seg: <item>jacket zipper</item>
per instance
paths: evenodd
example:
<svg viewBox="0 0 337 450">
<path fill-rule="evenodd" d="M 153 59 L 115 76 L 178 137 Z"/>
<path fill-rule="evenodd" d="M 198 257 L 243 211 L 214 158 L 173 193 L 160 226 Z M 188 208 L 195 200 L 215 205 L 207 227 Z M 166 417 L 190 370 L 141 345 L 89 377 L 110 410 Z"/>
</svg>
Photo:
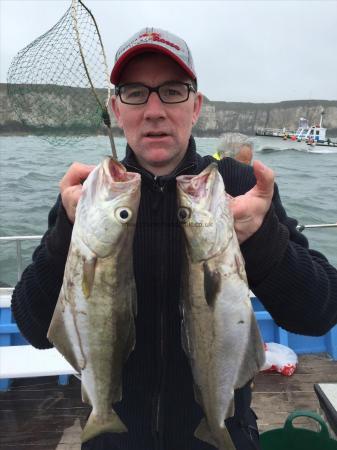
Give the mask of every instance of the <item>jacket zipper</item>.
<svg viewBox="0 0 337 450">
<path fill-rule="evenodd" d="M 160 310 L 159 333 L 160 344 L 159 353 L 159 379 L 157 395 L 156 401 L 155 406 L 156 404 L 155 421 L 156 419 L 155 427 L 157 438 L 158 449 L 163 450 L 164 448 L 164 444 L 162 440 L 160 419 L 161 409 L 162 392 L 163 386 L 163 381 L 165 377 L 164 370 L 165 372 L 164 349 L 164 332 L 163 328 L 164 324 L 164 302 L 162 297 L 160 295 L 160 304 L 159 306 Z M 154 181 L 157 189 L 163 194 L 166 184 L 160 185 L 160 180 L 158 176 L 154 176 Z M 164 274 L 163 267 L 161 264 L 160 268 L 159 287 L 163 286 L 164 282 Z M 160 241 L 158 245 L 166 241 L 164 239 L 160 234 Z"/>
<path fill-rule="evenodd" d="M 161 398 L 162 382 L 163 374 L 161 369 L 161 379 L 159 385 L 159 391 L 157 401 L 156 422 L 156 430 L 159 436 L 160 428 L 159 430 L 160 424 L 159 426 L 160 412 Z M 164 317 L 163 311 L 161 311 L 160 316 L 160 348 L 161 366 L 163 366 L 164 354 L 163 347 L 164 343 L 163 332 L 163 315 Z"/>
<path fill-rule="evenodd" d="M 160 415 L 161 411 L 161 396 L 163 379 L 164 363 L 164 344 L 163 327 L 164 315 L 162 306 L 163 302 L 160 295 L 160 289 L 163 284 L 163 279 L 164 277 L 162 265 L 160 265 L 157 282 L 158 286 L 157 288 L 158 296 L 161 302 L 157 311 L 156 316 L 159 319 L 156 324 L 157 334 L 159 341 L 156 347 L 157 372 L 158 380 L 155 387 L 152 398 L 152 427 L 154 450 L 163 450 L 163 445 L 161 433 Z M 157 176 L 153 176 L 153 186 L 157 192 L 164 192 L 164 186 L 160 186 L 159 181 Z M 156 245 L 161 245 L 163 241 L 161 233 L 156 238 L 157 240 Z"/>
<path fill-rule="evenodd" d="M 155 448 L 159 450 L 164 450 L 164 443 L 162 440 L 160 425 L 161 403 L 162 397 L 163 381 L 165 377 L 165 373 L 164 346 L 164 307 L 163 300 L 161 300 L 160 309 L 160 377 L 159 381 L 156 401 L 155 424 L 155 430 L 156 438 Z M 155 185 L 158 190 L 163 193 L 167 184 L 160 185 L 158 178 L 158 176 L 154 176 Z M 189 169 L 193 167 L 194 163 L 180 170 L 173 175 L 175 177 Z M 160 272 L 160 286 L 164 286 L 164 274 L 162 266 Z M 161 242 L 165 242 L 164 237 Z M 162 231 L 165 233 L 165 230 Z"/>
<path fill-rule="evenodd" d="M 165 366 L 164 355 L 164 332 L 163 334 L 164 323 L 163 300 L 160 306 L 160 355 L 160 359 L 159 368 L 160 372 L 159 379 L 158 388 L 157 392 L 154 397 L 153 402 L 155 410 L 154 418 L 154 426 L 155 448 L 157 450 L 164 450 L 164 443 L 162 440 L 160 425 L 161 401 Z M 163 193 L 165 189 L 167 183 L 160 185 L 158 181 L 159 176 L 153 176 L 153 180 L 155 184 L 157 190 Z M 195 163 L 185 167 L 171 176 L 177 177 L 178 175 L 195 166 Z M 160 273 L 160 286 L 163 286 L 164 278 L 163 268 L 161 266 Z M 135 169 L 141 173 L 148 176 L 148 172 L 146 172 L 134 166 L 128 164 L 129 168 Z"/>
</svg>

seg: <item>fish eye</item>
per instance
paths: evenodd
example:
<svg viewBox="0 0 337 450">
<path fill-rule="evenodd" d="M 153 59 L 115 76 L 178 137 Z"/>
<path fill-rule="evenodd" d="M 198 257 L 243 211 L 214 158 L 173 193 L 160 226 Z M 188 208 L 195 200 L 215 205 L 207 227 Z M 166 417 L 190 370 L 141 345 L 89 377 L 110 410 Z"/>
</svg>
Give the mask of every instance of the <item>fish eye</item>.
<svg viewBox="0 0 337 450">
<path fill-rule="evenodd" d="M 116 217 L 119 222 L 123 224 L 129 222 L 129 221 L 132 217 L 132 211 L 127 207 L 120 207 L 116 209 L 115 214 Z"/>
<path fill-rule="evenodd" d="M 178 220 L 182 223 L 184 223 L 188 221 L 191 216 L 191 209 L 187 207 L 182 207 L 178 209 Z"/>
</svg>

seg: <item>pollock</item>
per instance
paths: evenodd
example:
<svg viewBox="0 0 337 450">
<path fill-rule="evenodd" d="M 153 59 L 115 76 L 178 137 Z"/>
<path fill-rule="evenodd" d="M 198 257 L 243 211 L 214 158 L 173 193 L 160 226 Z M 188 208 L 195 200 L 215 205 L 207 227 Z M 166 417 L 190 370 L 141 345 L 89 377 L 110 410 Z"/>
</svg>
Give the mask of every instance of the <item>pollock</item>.
<svg viewBox="0 0 337 450">
<path fill-rule="evenodd" d="M 234 390 L 243 387 L 258 373 L 264 362 L 265 357 L 263 344 L 251 304 L 244 262 L 234 228 L 234 221 L 229 206 L 229 198 L 226 193 L 223 181 L 216 164 L 211 164 L 197 176 L 184 175 L 177 177 L 178 205 L 178 218 L 183 228 L 185 239 L 181 302 L 182 324 L 182 344 L 190 362 L 194 383 L 195 398 L 205 415 L 194 435 L 221 450 L 236 450 L 224 421 L 234 415 Z"/>
<path fill-rule="evenodd" d="M 128 430 L 111 407 L 122 398 L 122 372 L 123 366 L 135 344 L 136 293 L 133 270 L 132 245 L 140 198 L 140 175 L 126 171 L 122 165 L 107 156 L 91 173 L 83 185 L 83 190 L 76 209 L 76 215 L 64 275 L 63 283 L 48 332 L 48 339 L 78 372 L 81 376 L 82 400 L 93 407 L 82 434 L 82 443 L 104 432 L 120 433 Z"/>
</svg>

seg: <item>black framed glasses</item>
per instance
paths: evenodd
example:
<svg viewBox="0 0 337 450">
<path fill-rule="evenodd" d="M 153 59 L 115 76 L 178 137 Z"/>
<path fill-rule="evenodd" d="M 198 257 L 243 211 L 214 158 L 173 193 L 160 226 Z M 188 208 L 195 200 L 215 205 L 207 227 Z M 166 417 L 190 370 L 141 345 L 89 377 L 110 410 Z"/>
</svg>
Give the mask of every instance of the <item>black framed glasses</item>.
<svg viewBox="0 0 337 450">
<path fill-rule="evenodd" d="M 196 92 L 194 86 L 190 83 L 171 81 L 173 82 L 167 82 L 155 87 L 150 87 L 140 83 L 132 83 L 120 85 L 115 88 L 115 94 L 120 97 L 122 103 L 133 105 L 137 105 L 146 104 L 152 92 L 156 92 L 163 103 L 174 104 L 185 102 L 189 99 L 190 92 Z"/>
</svg>

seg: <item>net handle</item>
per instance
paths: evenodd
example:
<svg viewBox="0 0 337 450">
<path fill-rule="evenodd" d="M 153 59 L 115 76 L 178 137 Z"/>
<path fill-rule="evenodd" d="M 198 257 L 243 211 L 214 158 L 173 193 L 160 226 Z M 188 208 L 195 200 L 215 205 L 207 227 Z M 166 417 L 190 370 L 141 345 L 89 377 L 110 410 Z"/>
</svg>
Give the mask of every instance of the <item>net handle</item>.
<svg viewBox="0 0 337 450">
<path fill-rule="evenodd" d="M 98 28 L 95 18 L 91 12 L 84 4 L 81 0 L 72 0 L 72 17 L 78 45 L 83 65 L 89 82 L 93 93 L 103 113 L 108 113 L 111 122 L 111 117 L 108 106 L 108 102 L 110 97 L 109 76 L 107 68 L 107 62 L 103 44 Z M 105 73 L 107 77 L 108 81 L 108 96 L 107 100 L 106 105 L 102 104 L 98 96 L 95 88 L 92 82 L 86 63 L 81 43 L 80 35 L 78 30 L 77 21 L 77 15 L 76 13 L 78 4 L 79 2 L 88 13 L 91 17 L 94 23 L 99 39 L 103 56 L 105 68 Z M 104 122 L 107 127 L 113 158 L 117 160 L 117 154 L 111 128 L 111 125 Z"/>
</svg>

